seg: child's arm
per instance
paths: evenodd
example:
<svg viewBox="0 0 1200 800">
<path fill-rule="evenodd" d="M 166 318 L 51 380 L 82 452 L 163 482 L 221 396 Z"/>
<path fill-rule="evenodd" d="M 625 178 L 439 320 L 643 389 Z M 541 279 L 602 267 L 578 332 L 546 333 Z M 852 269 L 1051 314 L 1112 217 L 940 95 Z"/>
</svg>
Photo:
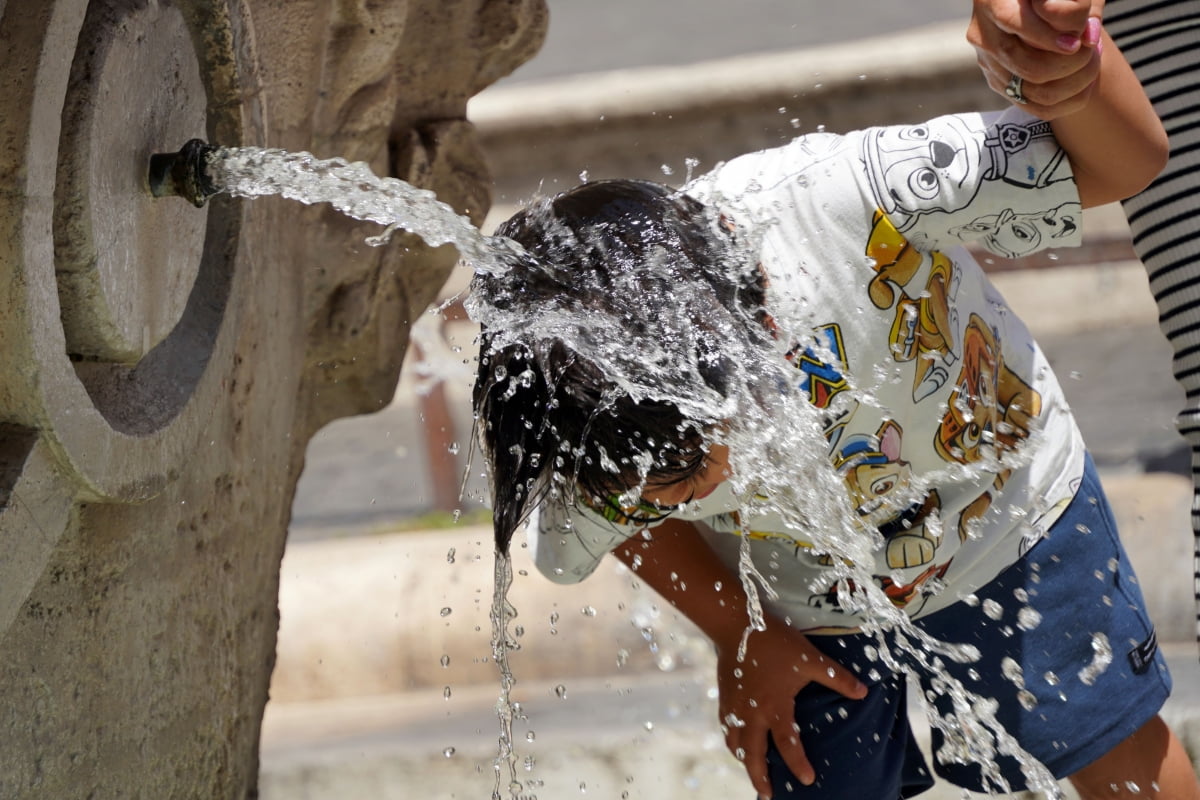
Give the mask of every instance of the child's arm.
<svg viewBox="0 0 1200 800">
<path fill-rule="evenodd" d="M 1144 189 L 1164 167 L 1170 150 L 1167 136 L 1151 104 L 1122 53 L 1100 27 L 1096 5 L 1089 0 L 1033 0 L 1027 4 L 1010 0 L 977 0 L 967 39 L 978 49 L 980 65 L 993 89 L 1002 94 L 1013 74 L 1024 78 L 1022 109 L 1050 121 L 1056 137 L 1069 158 L 1084 208 L 1125 199 Z"/>
<path fill-rule="evenodd" d="M 768 618 L 766 630 L 750 634 L 744 661 L 738 662 L 736 653 L 749 621 L 742 584 L 717 557 L 691 523 L 669 519 L 651 531 L 649 540 L 638 535 L 613 551 L 615 555 L 704 632 L 714 644 L 718 658 L 719 713 L 729 749 L 743 761 L 755 790 L 764 798 L 772 794 L 767 769 L 767 733 L 771 734 L 783 760 L 802 783 L 811 785 L 816 775 L 804 752 L 794 721 L 794 696 L 812 681 L 852 699 L 861 699 L 867 691 L 852 672 L 823 655 L 803 636 L 778 619 Z"/>
<path fill-rule="evenodd" d="M 1083 109 L 1051 121 L 1055 136 L 1069 157 L 1083 208 L 1119 201 L 1135 195 L 1147 186 L 1165 166 L 1169 152 L 1169 143 L 1164 128 L 1131 68 L 1105 31 L 1093 55 L 1100 60 L 1100 74 Z"/>
</svg>

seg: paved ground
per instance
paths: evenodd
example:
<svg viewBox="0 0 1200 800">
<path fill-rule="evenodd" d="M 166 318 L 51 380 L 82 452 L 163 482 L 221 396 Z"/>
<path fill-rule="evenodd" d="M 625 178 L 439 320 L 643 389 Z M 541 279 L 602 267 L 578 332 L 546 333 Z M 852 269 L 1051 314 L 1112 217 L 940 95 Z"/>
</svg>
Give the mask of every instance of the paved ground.
<svg viewBox="0 0 1200 800">
<path fill-rule="evenodd" d="M 562 699 L 551 682 L 521 685 L 518 693 L 529 718 L 515 725 L 518 762 L 529 759 L 534 769 L 519 771 L 519 778 L 544 797 L 587 796 L 627 800 L 723 800 L 753 796 L 740 766 L 724 750 L 707 671 L 688 671 L 598 680 L 571 680 Z M 499 724 L 494 713 L 496 688 L 479 686 L 445 699 L 433 692 L 333 704 L 288 707 L 268 713 L 263 736 L 261 800 L 405 800 L 414 796 L 479 797 L 489 792 Z M 1193 646 L 1178 646 L 1168 651 L 1177 689 L 1164 714 L 1177 731 L 1191 727 L 1193 747 L 1200 739 L 1197 723 L 1186 721 L 1200 706 L 1200 668 Z M 922 800 L 970 800 L 984 795 L 966 795 L 951 785 L 941 784 Z M 909 715 L 928 756 L 928 732 L 920 710 Z"/>
<path fill-rule="evenodd" d="M 599 3 L 582 0 L 548 0 L 551 22 L 548 37 L 540 53 L 503 83 L 529 82 L 579 73 L 633 67 L 691 64 L 698 61 L 860 39 L 939 22 L 962 20 L 964 33 L 971 6 L 966 0 L 922 0 L 918 2 L 879 2 L 875 0 L 740 0 L 608 0 Z"/>
</svg>

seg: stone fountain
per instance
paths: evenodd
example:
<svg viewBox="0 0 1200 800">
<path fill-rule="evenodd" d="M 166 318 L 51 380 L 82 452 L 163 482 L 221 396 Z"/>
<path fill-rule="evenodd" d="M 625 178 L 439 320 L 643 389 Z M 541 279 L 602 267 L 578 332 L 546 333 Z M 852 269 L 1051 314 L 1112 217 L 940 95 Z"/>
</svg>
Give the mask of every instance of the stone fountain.
<svg viewBox="0 0 1200 800">
<path fill-rule="evenodd" d="M 217 196 L 199 211 L 178 198 L 153 199 L 145 182 L 149 157 L 195 136 L 230 145 L 261 145 L 343 156 L 428 189 L 478 222 L 489 207 L 488 172 L 465 112 L 467 99 L 529 58 L 540 44 L 548 18 L 542 0 L 0 0 L 0 514 L 0 798 L 155 797 L 247 798 L 256 796 L 258 733 L 275 651 L 278 573 L 294 491 L 309 436 L 334 418 L 374 411 L 391 400 L 412 322 L 435 296 L 457 256 L 400 234 L 382 249 L 364 246 L 362 229 L 329 210 L 270 199 L 248 203 Z"/>
</svg>

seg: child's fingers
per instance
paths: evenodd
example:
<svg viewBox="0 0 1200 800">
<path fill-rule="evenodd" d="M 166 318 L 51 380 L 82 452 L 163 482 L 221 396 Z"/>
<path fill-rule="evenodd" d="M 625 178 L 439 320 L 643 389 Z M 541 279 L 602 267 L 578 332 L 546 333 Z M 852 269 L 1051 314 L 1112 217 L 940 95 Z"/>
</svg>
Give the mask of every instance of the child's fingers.
<svg viewBox="0 0 1200 800">
<path fill-rule="evenodd" d="M 773 789 L 770 778 L 767 756 L 768 746 L 768 728 L 753 725 L 742 729 L 732 737 L 727 736 L 727 744 L 736 757 L 742 761 L 748 776 L 758 796 L 764 798 L 771 797 Z M 769 729 L 776 748 L 787 767 L 801 784 L 810 785 L 815 781 L 815 771 L 806 755 L 799 738 L 797 726 L 788 719 L 781 719 Z"/>
<path fill-rule="evenodd" d="M 750 780 L 757 794 L 761 797 L 770 797 L 772 793 L 772 788 L 769 776 L 767 760 L 767 732 L 765 728 L 756 726 L 744 729 L 739 741 L 740 752 L 735 749 L 735 755 L 741 758 Z"/>
<path fill-rule="evenodd" d="M 776 748 L 785 764 L 795 777 L 804 785 L 810 785 L 815 782 L 816 776 L 815 771 L 800 741 L 798 726 L 789 720 L 779 720 L 772 728 L 772 737 Z"/>
<path fill-rule="evenodd" d="M 818 683 L 835 692 L 850 699 L 862 699 L 867 695 L 868 689 L 857 677 L 853 672 L 828 657 L 822 656 L 815 663 L 815 668 L 808 677 L 814 682 Z"/>
</svg>

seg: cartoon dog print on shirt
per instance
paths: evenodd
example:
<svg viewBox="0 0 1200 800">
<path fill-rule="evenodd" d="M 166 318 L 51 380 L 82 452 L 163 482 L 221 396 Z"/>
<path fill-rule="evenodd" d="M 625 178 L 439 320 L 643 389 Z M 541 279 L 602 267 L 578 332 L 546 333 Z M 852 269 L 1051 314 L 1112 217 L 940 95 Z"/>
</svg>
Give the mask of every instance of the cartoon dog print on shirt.
<svg viewBox="0 0 1200 800">
<path fill-rule="evenodd" d="M 1039 188 L 1071 177 L 1069 165 L 1061 148 L 1051 158 L 1035 163 L 1021 154 L 1035 141 L 1054 137 L 1049 124 L 1038 120 L 1028 124 L 1004 123 L 986 133 L 972 128 L 966 119 L 958 117 L 941 117 L 924 124 L 870 129 L 863 138 L 862 155 L 870 185 L 877 201 L 902 233 L 912 230 L 926 214 L 955 214 L 971 205 L 986 181 L 1002 181 L 1013 186 Z"/>
<path fill-rule="evenodd" d="M 800 390 L 806 395 L 813 406 L 822 411 L 822 421 L 823 433 L 831 448 L 836 446 L 844 427 L 857 409 L 859 404 L 848 391 L 849 383 L 846 377 L 847 367 L 847 355 L 841 328 L 837 323 L 830 323 L 819 327 L 814 331 L 815 341 L 812 345 L 795 344 L 785 357 L 801 372 Z"/>
<path fill-rule="evenodd" d="M 1017 258 L 1053 244 L 1055 240 L 1071 238 L 1078 230 L 1081 207 L 1077 204 L 1067 203 L 1045 212 L 1029 213 L 1018 213 L 1008 208 L 998 214 L 981 217 L 968 225 L 952 228 L 950 232 L 964 241 L 978 240 L 991 252 L 1007 258 Z"/>
<path fill-rule="evenodd" d="M 863 154 L 869 179 L 877 200 L 903 231 L 914 225 L 923 213 L 949 213 L 970 204 L 984 178 L 982 141 L 963 119 L 946 116 L 921 125 L 872 129 L 864 139 Z"/>
<path fill-rule="evenodd" d="M 914 498 L 912 487 L 912 469 L 909 463 L 901 458 L 903 431 L 895 421 L 885 420 L 874 435 L 857 434 L 850 436 L 834 455 L 834 465 L 845 482 L 857 514 L 878 528 L 886 539 L 886 558 L 889 568 L 896 569 L 917 567 L 930 563 L 934 558 L 939 541 L 936 531 L 940 526 L 925 526 L 926 520 L 941 508 L 936 491 Z"/>
<path fill-rule="evenodd" d="M 904 610 L 910 614 L 917 614 L 948 571 L 953 559 L 944 563 L 931 565 L 913 580 L 907 583 L 899 583 L 890 576 L 875 576 L 875 580 L 890 602 L 896 607 Z M 842 589 L 839 583 L 833 583 L 822 593 L 810 595 L 808 599 L 808 605 L 815 608 L 820 608 L 841 610 L 840 594 Z M 852 581 L 846 581 L 847 590 L 853 592 L 856 584 Z"/>
<path fill-rule="evenodd" d="M 963 464 L 973 464 L 989 459 L 997 459 L 994 488 L 1000 490 L 1013 471 L 999 463 L 1004 454 L 1013 450 L 1030 434 L 1035 418 L 1041 413 L 1041 397 L 1031 386 L 1005 364 L 997 336 L 978 315 L 972 314 L 964 331 L 962 369 L 934 439 L 935 450 L 945 461 Z M 960 516 L 959 535 L 964 539 L 971 535 L 973 527 L 991 505 L 992 495 L 988 491 L 974 501 Z"/>
<path fill-rule="evenodd" d="M 944 386 L 957 359 L 953 338 L 958 316 L 953 303 L 958 287 L 959 273 L 952 261 L 939 251 L 930 252 L 931 268 L 923 290 L 914 298 L 903 289 L 913 279 L 925 256 L 909 243 L 880 210 L 876 210 L 865 253 L 873 260 L 876 274 L 868 285 L 868 294 L 876 308 L 887 309 L 896 303 L 896 315 L 892 326 L 889 344 L 893 356 L 897 362 L 916 361 L 913 383 L 913 400 L 918 403 Z"/>
</svg>

